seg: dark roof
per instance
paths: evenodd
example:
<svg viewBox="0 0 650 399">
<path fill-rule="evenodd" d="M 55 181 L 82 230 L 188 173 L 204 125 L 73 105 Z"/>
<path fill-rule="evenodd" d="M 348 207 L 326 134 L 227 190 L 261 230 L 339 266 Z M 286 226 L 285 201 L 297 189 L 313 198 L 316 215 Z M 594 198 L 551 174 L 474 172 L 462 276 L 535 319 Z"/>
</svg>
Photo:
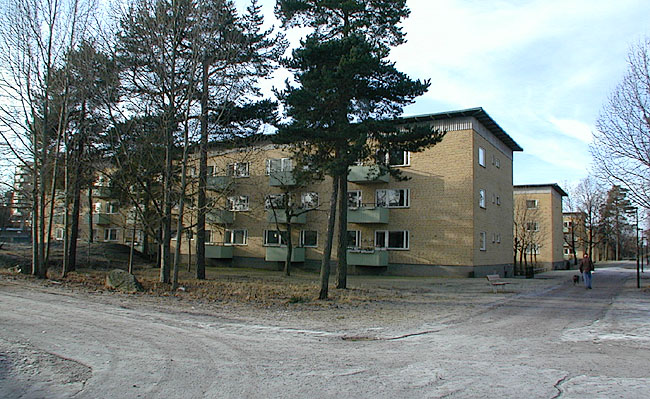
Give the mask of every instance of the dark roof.
<svg viewBox="0 0 650 399">
<path fill-rule="evenodd" d="M 568 196 L 568 195 L 559 185 L 555 183 L 550 183 L 552 184 L 538 184 L 518 185 L 514 185 L 513 188 L 516 189 L 520 188 L 524 189 L 531 188 L 547 188 L 545 187 L 551 188 L 555 190 L 562 196 Z"/>
<path fill-rule="evenodd" d="M 524 151 L 486 112 L 482 107 L 468 109 L 421 115 L 403 117 L 399 120 L 409 123 L 442 120 L 463 117 L 474 117 L 492 133 L 504 143 L 513 151 Z"/>
</svg>

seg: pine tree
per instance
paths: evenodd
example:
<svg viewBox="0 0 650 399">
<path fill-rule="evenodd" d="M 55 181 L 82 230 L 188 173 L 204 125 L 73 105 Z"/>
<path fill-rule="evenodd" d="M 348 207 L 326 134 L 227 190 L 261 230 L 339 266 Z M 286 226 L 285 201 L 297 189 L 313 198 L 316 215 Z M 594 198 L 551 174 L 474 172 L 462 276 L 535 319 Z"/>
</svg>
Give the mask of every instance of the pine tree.
<svg viewBox="0 0 650 399">
<path fill-rule="evenodd" d="M 276 13 L 285 27 L 299 26 L 314 28 L 284 65 L 294 72 L 295 85 L 288 83 L 280 95 L 289 122 L 280 126 L 276 139 L 278 143 L 294 143 L 297 162 L 323 172 L 333 179 L 334 194 L 338 193 L 339 240 L 337 278 L 337 288 L 347 288 L 347 176 L 349 167 L 359 160 L 376 163 L 382 170 L 399 178 L 399 170 L 388 168 L 386 156 L 389 150 L 419 151 L 440 141 L 443 134 L 424 127 L 405 128 L 395 121 L 405 107 L 426 91 L 430 85 L 428 81 L 413 80 L 396 69 L 395 64 L 387 59 L 391 48 L 406 41 L 399 23 L 410 14 L 405 0 L 378 0 L 372 1 L 350 0 L 277 0 Z M 330 254 L 326 252 L 321 265 L 321 299 L 327 298 Z M 326 248 L 331 248 L 333 222 L 330 218 Z M 337 199 L 333 194 L 330 210 L 334 212 Z"/>
</svg>

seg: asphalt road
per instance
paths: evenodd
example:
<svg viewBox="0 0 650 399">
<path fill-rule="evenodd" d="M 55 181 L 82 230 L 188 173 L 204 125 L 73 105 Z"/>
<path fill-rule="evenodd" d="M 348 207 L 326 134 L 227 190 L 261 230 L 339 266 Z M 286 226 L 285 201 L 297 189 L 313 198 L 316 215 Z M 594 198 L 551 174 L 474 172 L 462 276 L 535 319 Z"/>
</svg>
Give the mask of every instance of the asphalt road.
<svg viewBox="0 0 650 399">
<path fill-rule="evenodd" d="M 307 320 L 290 326 L 265 319 L 258 322 L 210 314 L 192 314 L 149 307 L 89 300 L 87 296 L 8 283 L 0 283 L 0 397 L 15 398 L 200 398 L 649 398 L 650 394 L 650 292 L 637 290 L 634 271 L 618 267 L 596 270 L 593 291 L 569 283 L 566 274 L 547 278 L 558 278 L 558 284 L 541 291 L 507 297 L 468 317 L 385 336 L 365 335 L 345 340 L 332 321 L 332 328 L 316 329 Z"/>
</svg>

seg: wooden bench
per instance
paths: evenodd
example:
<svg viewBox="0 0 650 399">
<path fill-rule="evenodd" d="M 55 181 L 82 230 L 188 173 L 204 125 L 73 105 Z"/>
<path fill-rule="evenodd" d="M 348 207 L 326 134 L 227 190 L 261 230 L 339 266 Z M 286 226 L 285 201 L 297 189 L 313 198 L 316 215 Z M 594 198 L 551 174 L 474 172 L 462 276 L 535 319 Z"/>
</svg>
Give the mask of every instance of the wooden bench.
<svg viewBox="0 0 650 399">
<path fill-rule="evenodd" d="M 486 275 L 487 282 L 491 285 L 493 289 L 495 294 L 497 293 L 498 287 L 503 287 L 511 282 L 507 282 L 501 281 L 501 277 L 497 274 L 492 274 L 490 275 Z"/>
</svg>

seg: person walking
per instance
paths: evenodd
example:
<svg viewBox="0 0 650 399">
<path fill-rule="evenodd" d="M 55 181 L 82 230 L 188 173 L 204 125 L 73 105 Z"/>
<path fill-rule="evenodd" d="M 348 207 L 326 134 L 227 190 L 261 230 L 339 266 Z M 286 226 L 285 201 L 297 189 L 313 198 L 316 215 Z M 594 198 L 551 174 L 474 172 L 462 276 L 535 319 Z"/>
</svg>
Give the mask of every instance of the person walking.
<svg viewBox="0 0 650 399">
<path fill-rule="evenodd" d="M 585 253 L 580 263 L 580 267 L 579 269 L 582 274 L 586 289 L 592 289 L 592 272 L 594 268 L 592 260 L 590 258 L 588 253 Z"/>
</svg>

